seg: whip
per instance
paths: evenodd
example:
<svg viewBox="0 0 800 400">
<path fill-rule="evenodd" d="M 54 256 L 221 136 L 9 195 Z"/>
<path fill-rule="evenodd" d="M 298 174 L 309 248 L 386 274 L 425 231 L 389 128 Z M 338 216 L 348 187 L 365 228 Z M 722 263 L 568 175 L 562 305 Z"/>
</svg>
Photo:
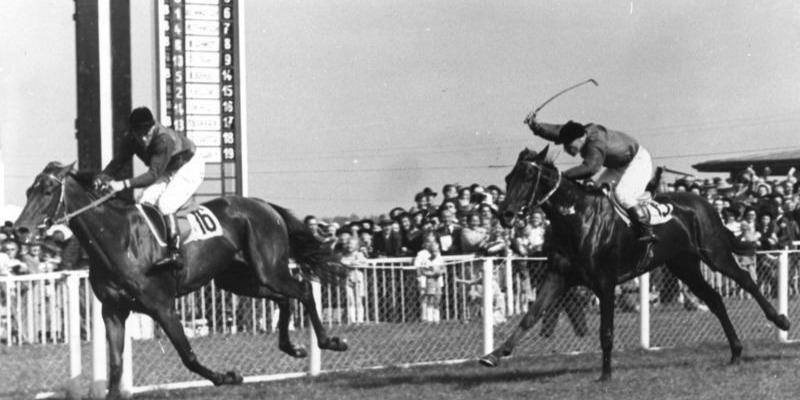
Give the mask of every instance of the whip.
<svg viewBox="0 0 800 400">
<path fill-rule="evenodd" d="M 537 113 L 545 106 L 553 100 L 565 93 L 576 88 L 588 83 L 591 83 L 598 87 L 600 85 L 593 79 L 589 79 L 569 87 L 559 92 L 551 97 L 543 103 L 537 108 L 529 113 L 526 117 L 524 121 L 526 125 L 530 123 L 530 121 L 534 119 Z"/>
</svg>

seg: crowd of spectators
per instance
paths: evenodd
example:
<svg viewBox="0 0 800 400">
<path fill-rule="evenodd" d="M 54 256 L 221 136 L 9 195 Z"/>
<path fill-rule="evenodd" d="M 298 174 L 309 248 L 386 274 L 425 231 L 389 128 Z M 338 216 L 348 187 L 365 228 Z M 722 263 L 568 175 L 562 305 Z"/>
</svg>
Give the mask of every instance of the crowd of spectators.
<svg viewBox="0 0 800 400">
<path fill-rule="evenodd" d="M 0 277 L 4 276 L 34 274 L 74 269 L 82 253 L 79 244 L 67 227 L 62 225 L 53 226 L 41 235 L 41 239 L 30 241 L 19 241 L 14 231 L 12 222 L 6 221 L 0 231 Z"/>
</svg>

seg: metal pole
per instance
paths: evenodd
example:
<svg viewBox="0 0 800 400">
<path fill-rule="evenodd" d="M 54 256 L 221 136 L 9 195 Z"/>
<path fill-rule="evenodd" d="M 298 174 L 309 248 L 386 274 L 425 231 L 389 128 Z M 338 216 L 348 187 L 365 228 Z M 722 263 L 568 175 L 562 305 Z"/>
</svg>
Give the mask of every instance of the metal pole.
<svg viewBox="0 0 800 400">
<path fill-rule="evenodd" d="M 507 255 L 505 262 L 505 275 L 506 297 L 506 310 L 507 316 L 513 315 L 515 312 L 514 302 L 513 277 L 512 259 L 511 255 Z"/>
<path fill-rule="evenodd" d="M 312 324 L 308 323 L 310 335 L 309 338 L 309 375 L 316 376 L 320 374 L 321 370 L 321 352 L 318 345 L 317 337 Z M 317 310 L 318 315 L 322 313 L 321 306 L 321 286 L 320 282 L 311 280 L 312 292 Z"/>
<path fill-rule="evenodd" d="M 69 333 L 70 373 L 68 385 L 68 398 L 81 398 L 80 379 L 82 374 L 81 355 L 80 324 L 80 310 L 79 281 L 77 274 L 66 274 L 66 281 L 68 296 Z"/>
<path fill-rule="evenodd" d="M 650 304 L 649 300 L 650 294 L 650 275 L 649 272 L 639 276 L 640 283 L 639 287 L 640 303 L 640 342 L 643 349 L 650 349 Z"/>
<path fill-rule="evenodd" d="M 485 259 L 483 263 L 483 274 L 482 278 L 483 290 L 483 353 L 486 354 L 490 353 L 494 349 L 493 336 L 494 335 L 493 328 L 493 299 L 494 295 L 493 274 L 493 259 Z"/>
<path fill-rule="evenodd" d="M 779 256 L 778 275 L 778 313 L 785 316 L 788 312 L 788 268 L 789 265 L 788 250 L 785 250 L 781 252 Z M 788 340 L 788 331 L 778 329 L 778 335 L 779 341 L 786 343 Z"/>
</svg>

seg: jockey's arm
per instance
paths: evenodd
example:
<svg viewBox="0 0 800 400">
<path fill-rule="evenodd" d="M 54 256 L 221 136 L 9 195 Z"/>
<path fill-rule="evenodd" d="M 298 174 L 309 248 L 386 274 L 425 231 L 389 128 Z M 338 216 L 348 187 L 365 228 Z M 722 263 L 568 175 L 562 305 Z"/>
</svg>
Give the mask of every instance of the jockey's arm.
<svg viewBox="0 0 800 400">
<path fill-rule="evenodd" d="M 596 174 L 601 168 L 605 160 L 605 154 L 599 146 L 594 145 L 594 143 L 587 141 L 584 148 L 583 155 L 583 163 L 568 170 L 563 173 L 564 177 L 572 179 L 584 179 L 589 178 Z"/>
<path fill-rule="evenodd" d="M 559 133 L 563 125 L 544 123 L 540 123 L 534 120 L 532 120 L 529 126 L 534 135 L 539 136 L 546 140 L 550 141 L 554 141 L 559 138 Z"/>
<path fill-rule="evenodd" d="M 108 177 L 108 179 L 115 178 L 118 173 L 132 160 L 134 153 L 130 134 L 126 134 L 115 153 L 114 157 L 102 171 L 100 174 Z"/>
<path fill-rule="evenodd" d="M 146 187 L 152 184 L 159 178 L 163 176 L 170 161 L 174 145 L 170 140 L 160 137 L 158 141 L 149 146 L 155 150 L 151 157 L 148 171 L 131 179 L 129 183 L 129 187 L 136 188 Z"/>
</svg>

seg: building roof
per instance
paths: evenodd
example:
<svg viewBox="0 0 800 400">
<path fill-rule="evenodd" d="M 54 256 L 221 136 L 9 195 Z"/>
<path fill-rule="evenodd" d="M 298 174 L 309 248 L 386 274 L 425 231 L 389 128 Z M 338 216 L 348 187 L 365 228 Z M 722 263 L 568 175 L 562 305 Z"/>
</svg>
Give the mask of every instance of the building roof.
<svg viewBox="0 0 800 400">
<path fill-rule="evenodd" d="M 745 169 L 749 166 L 753 166 L 756 171 L 762 170 L 764 166 L 769 166 L 773 175 L 783 175 L 787 173 L 789 168 L 796 167 L 800 168 L 800 149 L 757 155 L 707 161 L 693 165 L 692 167 L 701 172 L 723 172 L 736 173 Z"/>
</svg>

